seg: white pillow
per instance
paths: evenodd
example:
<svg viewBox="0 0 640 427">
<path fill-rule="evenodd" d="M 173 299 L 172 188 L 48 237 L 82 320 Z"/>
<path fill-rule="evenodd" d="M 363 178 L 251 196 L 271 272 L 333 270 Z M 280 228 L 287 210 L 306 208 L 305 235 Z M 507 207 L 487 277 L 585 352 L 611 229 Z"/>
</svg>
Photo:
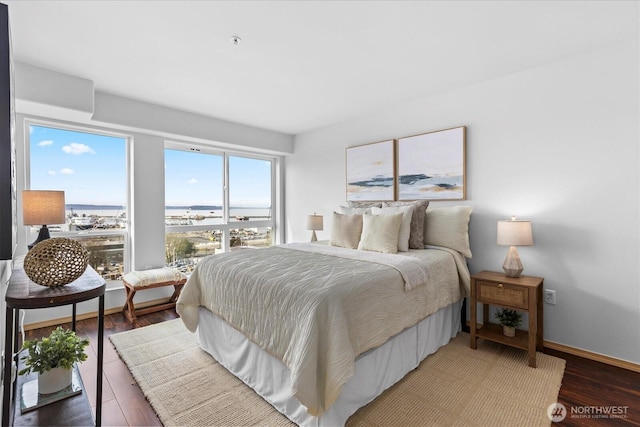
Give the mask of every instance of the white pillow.
<svg viewBox="0 0 640 427">
<path fill-rule="evenodd" d="M 363 224 L 362 215 L 358 214 L 349 215 L 345 215 L 334 212 L 331 230 L 330 245 L 335 246 L 356 249 L 360 240 Z"/>
<path fill-rule="evenodd" d="M 409 249 L 409 243 L 411 228 L 411 223 L 414 207 L 412 206 L 399 206 L 397 207 L 384 207 L 380 208 L 376 207 L 371 207 L 371 213 L 375 215 L 384 215 L 392 213 L 402 213 L 402 221 L 398 237 L 397 247 L 399 252 L 407 252 Z"/>
<path fill-rule="evenodd" d="M 397 213 L 395 214 L 377 215 L 363 214 L 363 221 L 362 233 L 358 248 L 360 250 L 373 251 L 393 254 L 397 253 L 398 236 L 402 222 L 403 213 Z"/>
<path fill-rule="evenodd" d="M 472 210 L 471 206 L 459 206 L 435 208 L 429 207 L 426 211 L 424 237 L 425 245 L 443 246 L 457 251 L 467 258 L 471 258 L 472 254 L 470 248 L 468 230 L 469 221 Z"/>
</svg>

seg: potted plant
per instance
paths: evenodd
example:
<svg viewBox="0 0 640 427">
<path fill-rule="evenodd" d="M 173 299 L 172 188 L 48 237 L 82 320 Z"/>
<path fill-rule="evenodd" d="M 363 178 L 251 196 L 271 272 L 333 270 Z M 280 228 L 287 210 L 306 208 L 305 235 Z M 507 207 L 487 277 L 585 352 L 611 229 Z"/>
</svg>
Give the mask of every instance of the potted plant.
<svg viewBox="0 0 640 427">
<path fill-rule="evenodd" d="M 89 344 L 89 340 L 80 338 L 73 331 L 65 330 L 59 326 L 47 337 L 40 339 L 28 340 L 23 343 L 22 349 L 28 352 L 21 359 L 27 366 L 18 373 L 22 375 L 34 372 L 38 372 L 38 393 L 43 394 L 49 394 L 64 389 L 72 383 L 72 370 L 74 363 L 85 361 L 88 355 L 83 351 Z"/>
<path fill-rule="evenodd" d="M 503 326 L 503 334 L 508 337 L 514 337 L 516 327 L 520 326 L 521 322 L 522 314 L 514 310 L 508 309 L 498 310 L 495 314 L 495 316 Z"/>
</svg>

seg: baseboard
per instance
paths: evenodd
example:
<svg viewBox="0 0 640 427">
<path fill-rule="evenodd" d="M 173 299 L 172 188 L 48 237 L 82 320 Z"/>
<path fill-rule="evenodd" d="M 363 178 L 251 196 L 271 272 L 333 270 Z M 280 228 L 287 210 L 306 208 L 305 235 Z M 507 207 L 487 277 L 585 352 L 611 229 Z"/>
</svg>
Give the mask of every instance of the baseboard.
<svg viewBox="0 0 640 427">
<path fill-rule="evenodd" d="M 573 347 L 553 342 L 544 340 L 543 345 L 544 347 L 587 359 L 636 372 L 640 373 L 640 364 L 635 363 L 609 356 L 604 355 Z M 465 323 L 469 328 L 469 320 Z M 480 327 L 481 323 L 477 323 L 478 327 Z"/>
<path fill-rule="evenodd" d="M 56 326 L 64 323 L 68 323 L 72 321 L 72 316 L 64 317 L 25 325 L 24 330 L 32 330 L 52 326 Z M 167 302 L 167 297 L 135 304 L 136 309 L 143 308 Z M 98 311 L 94 311 L 76 315 L 76 320 L 83 320 L 91 318 L 96 318 L 98 315 Z M 113 314 L 122 312 L 122 307 L 112 307 L 114 308 L 105 309 L 105 315 Z"/>
<path fill-rule="evenodd" d="M 544 347 L 562 352 L 587 359 L 626 369 L 631 371 L 640 373 L 640 364 L 635 363 L 609 356 L 604 355 L 573 347 L 544 340 Z"/>
</svg>

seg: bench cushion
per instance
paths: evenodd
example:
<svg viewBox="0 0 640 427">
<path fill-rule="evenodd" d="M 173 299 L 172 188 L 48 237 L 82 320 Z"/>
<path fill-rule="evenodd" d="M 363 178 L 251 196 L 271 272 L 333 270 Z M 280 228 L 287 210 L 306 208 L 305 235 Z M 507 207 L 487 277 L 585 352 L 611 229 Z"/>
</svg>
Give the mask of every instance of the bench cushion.
<svg viewBox="0 0 640 427">
<path fill-rule="evenodd" d="M 165 267 L 140 271 L 131 271 L 123 276 L 123 281 L 127 284 L 135 289 L 147 287 L 154 284 L 168 282 L 177 282 L 186 280 L 187 276 L 183 273 L 177 270 Z"/>
</svg>

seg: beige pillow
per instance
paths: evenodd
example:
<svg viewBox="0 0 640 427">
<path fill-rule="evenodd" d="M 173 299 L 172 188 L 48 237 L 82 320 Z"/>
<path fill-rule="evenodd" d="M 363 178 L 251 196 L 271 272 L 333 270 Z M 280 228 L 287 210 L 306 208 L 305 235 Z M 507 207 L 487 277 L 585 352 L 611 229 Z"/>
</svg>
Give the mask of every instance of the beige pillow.
<svg viewBox="0 0 640 427">
<path fill-rule="evenodd" d="M 472 210 L 471 206 L 452 206 L 454 207 L 428 208 L 426 212 L 424 236 L 425 245 L 443 246 L 457 251 L 467 258 L 472 258 L 469 241 L 468 227 Z"/>
<path fill-rule="evenodd" d="M 358 249 L 360 250 L 373 251 L 393 254 L 397 253 L 398 247 L 398 237 L 403 215 L 401 212 L 395 214 L 377 215 L 363 214 L 363 221 L 362 233 Z"/>
<path fill-rule="evenodd" d="M 398 206 L 413 206 L 414 208 L 411 220 L 409 243 L 409 249 L 424 249 L 424 229 L 426 210 L 429 204 L 429 201 L 423 200 L 418 201 L 404 202 L 405 201 L 391 202 L 385 202 L 383 206 L 395 207 Z"/>
<path fill-rule="evenodd" d="M 411 223 L 414 206 L 399 206 L 397 207 L 384 207 L 380 208 L 374 207 L 371 208 L 371 213 L 375 215 L 383 215 L 391 213 L 402 213 L 402 221 L 399 232 L 397 245 L 400 252 L 407 252 L 409 249 L 409 242 L 411 227 Z"/>
<path fill-rule="evenodd" d="M 334 246 L 356 249 L 360 240 L 363 224 L 363 220 L 362 215 L 358 214 L 349 215 L 345 215 L 334 212 L 333 217 L 330 240 L 329 245 Z"/>
</svg>

